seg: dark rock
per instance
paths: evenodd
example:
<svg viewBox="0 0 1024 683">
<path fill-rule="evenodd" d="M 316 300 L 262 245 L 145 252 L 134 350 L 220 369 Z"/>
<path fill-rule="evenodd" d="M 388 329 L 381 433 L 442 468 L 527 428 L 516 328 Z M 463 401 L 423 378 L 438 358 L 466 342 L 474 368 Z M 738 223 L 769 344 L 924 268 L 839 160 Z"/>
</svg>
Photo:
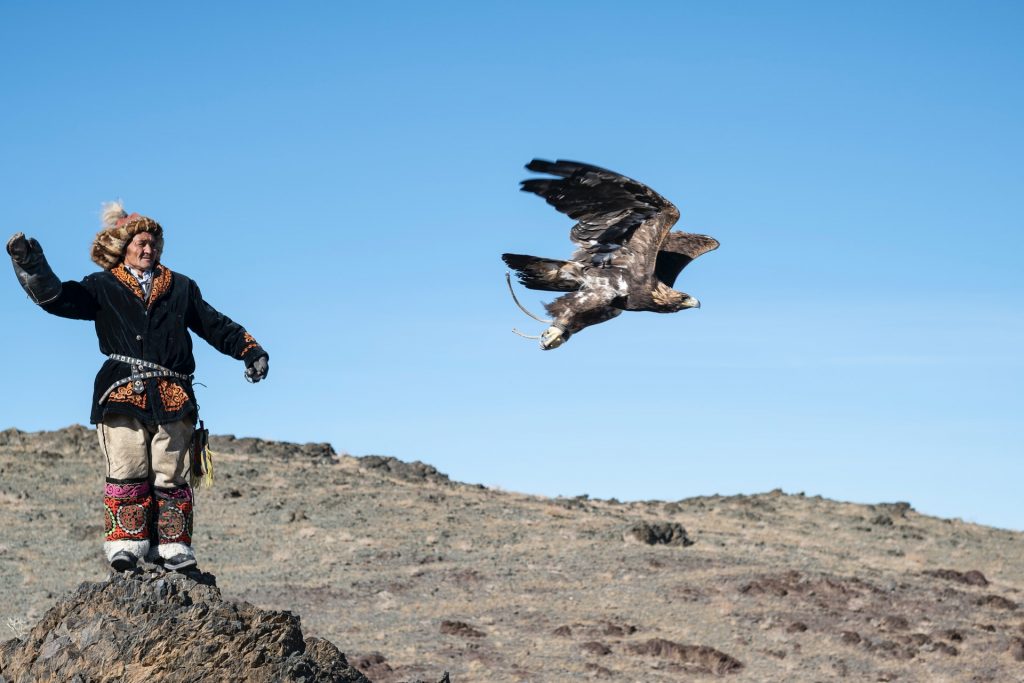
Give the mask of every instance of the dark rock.
<svg viewBox="0 0 1024 683">
<path fill-rule="evenodd" d="M 721 675 L 739 672 L 743 667 L 742 663 L 734 658 L 711 647 L 692 645 L 686 645 L 663 639 L 652 639 L 642 643 L 632 644 L 626 647 L 632 654 L 655 656 L 676 661 L 683 664 L 686 668 L 694 672 Z"/>
<path fill-rule="evenodd" d="M 852 645 L 856 645 L 860 643 L 862 639 L 859 633 L 852 631 L 843 631 L 840 635 L 840 640 L 845 644 Z"/>
<path fill-rule="evenodd" d="M 588 661 L 584 668 L 588 673 L 597 678 L 605 679 L 613 677 L 613 672 L 607 668 Z"/>
<path fill-rule="evenodd" d="M 605 621 L 600 624 L 601 634 L 608 636 L 617 636 L 621 637 L 631 635 L 637 632 L 637 627 L 629 624 L 617 624 Z"/>
<path fill-rule="evenodd" d="M 969 585 L 984 587 L 990 584 L 982 572 L 976 570 L 972 570 L 965 572 L 961 572 L 950 569 L 939 569 L 937 570 L 929 570 L 922 572 L 926 575 L 947 580 Z"/>
<path fill-rule="evenodd" d="M 190 576 L 153 569 L 112 575 L 106 582 L 84 583 L 53 606 L 23 640 L 8 641 L 0 649 L 0 679 L 18 682 L 94 681 L 149 678 L 178 681 L 226 680 L 245 670 L 247 681 L 284 681 L 369 683 L 331 642 L 315 638 L 303 639 L 299 618 L 289 612 L 264 611 L 249 604 L 224 601 L 211 575 L 195 573 Z"/>
<path fill-rule="evenodd" d="M 350 664 L 361 672 L 369 677 L 375 677 L 390 674 L 394 669 L 387 663 L 387 659 L 379 651 L 351 658 Z"/>
<path fill-rule="evenodd" d="M 432 483 L 451 484 L 448 476 L 440 472 L 432 466 L 418 461 L 406 462 L 390 456 L 368 455 L 357 459 L 360 468 L 385 474 L 394 478 L 406 481 L 417 482 L 427 481 Z"/>
<path fill-rule="evenodd" d="M 439 631 L 443 634 L 471 638 L 480 638 L 485 637 L 485 634 L 464 622 L 458 621 L 450 621 L 446 620 L 441 622 Z"/>
<path fill-rule="evenodd" d="M 900 631 L 907 631 L 910 627 L 908 620 L 904 617 L 899 615 L 888 615 L 881 618 L 878 623 L 878 626 L 881 630 L 889 632 Z"/>
<path fill-rule="evenodd" d="M 337 459 L 336 450 L 328 443 L 313 443 L 299 444 L 271 441 L 250 437 L 237 438 L 232 435 L 210 435 L 210 447 L 216 453 L 226 453 L 264 457 L 270 457 L 286 460 L 295 459 L 308 461 L 316 463 L 323 462 L 331 462 Z"/>
<path fill-rule="evenodd" d="M 998 595 L 990 594 L 978 599 L 975 603 L 980 606 L 989 606 L 999 609 L 1003 609 L 1012 611 L 1018 609 L 1018 604 L 1010 599 Z"/>
<path fill-rule="evenodd" d="M 674 522 L 651 523 L 647 522 L 640 522 L 630 527 L 627 532 L 627 536 L 649 545 L 668 545 L 685 547 L 695 544 L 688 536 L 681 524 Z"/>
<path fill-rule="evenodd" d="M 962 642 L 964 639 L 962 632 L 952 629 L 947 629 L 936 633 L 935 636 L 953 642 Z"/>
<path fill-rule="evenodd" d="M 588 641 L 581 644 L 580 648 L 586 652 L 593 655 L 602 656 L 608 655 L 612 652 L 611 648 L 603 643 L 596 641 Z"/>
<path fill-rule="evenodd" d="M 899 501 L 901 502 L 885 503 L 879 503 L 872 507 L 879 509 L 890 514 L 901 518 L 905 517 L 907 512 L 914 510 L 910 503 Z"/>
</svg>

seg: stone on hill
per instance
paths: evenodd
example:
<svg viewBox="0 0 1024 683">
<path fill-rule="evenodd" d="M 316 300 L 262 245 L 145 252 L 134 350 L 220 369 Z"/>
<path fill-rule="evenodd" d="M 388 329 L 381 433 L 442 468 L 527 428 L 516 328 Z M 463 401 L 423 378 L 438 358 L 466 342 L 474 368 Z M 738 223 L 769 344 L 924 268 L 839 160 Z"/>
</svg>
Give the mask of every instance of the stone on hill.
<svg viewBox="0 0 1024 683">
<path fill-rule="evenodd" d="M 291 613 L 258 609 L 250 604 L 224 601 L 211 575 L 167 573 L 155 568 L 113 575 L 106 582 L 84 583 L 58 601 L 23 640 L 13 639 L 0 645 L 0 683 L 120 681 L 211 681 L 230 680 L 262 681 L 371 683 L 348 664 L 344 654 L 328 641 L 302 635 L 299 618 Z"/>
</svg>

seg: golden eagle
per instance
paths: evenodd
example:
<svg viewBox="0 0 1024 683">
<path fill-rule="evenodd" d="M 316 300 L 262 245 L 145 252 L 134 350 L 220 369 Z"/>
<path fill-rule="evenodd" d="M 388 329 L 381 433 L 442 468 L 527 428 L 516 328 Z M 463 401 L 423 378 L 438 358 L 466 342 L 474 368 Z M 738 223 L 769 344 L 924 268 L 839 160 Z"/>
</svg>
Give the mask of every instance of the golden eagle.
<svg viewBox="0 0 1024 683">
<path fill-rule="evenodd" d="M 679 274 L 693 259 L 720 246 L 718 241 L 708 236 L 669 230 L 679 218 L 678 208 L 645 185 L 620 174 L 595 166 L 567 160 L 550 161 L 535 159 L 525 166 L 530 171 L 557 176 L 553 178 L 533 178 L 521 181 L 521 190 L 539 195 L 559 211 L 578 221 L 570 231 L 570 239 L 579 246 L 567 261 L 510 253 L 501 254 L 505 263 L 516 271 L 519 281 L 528 289 L 569 292 L 544 306 L 554 320 L 544 320 L 522 310 L 538 321 L 551 324 L 539 337 L 542 350 L 560 347 L 570 336 L 586 327 L 617 317 L 623 311 L 648 311 L 668 313 L 701 306 L 696 298 L 671 288 Z"/>
</svg>

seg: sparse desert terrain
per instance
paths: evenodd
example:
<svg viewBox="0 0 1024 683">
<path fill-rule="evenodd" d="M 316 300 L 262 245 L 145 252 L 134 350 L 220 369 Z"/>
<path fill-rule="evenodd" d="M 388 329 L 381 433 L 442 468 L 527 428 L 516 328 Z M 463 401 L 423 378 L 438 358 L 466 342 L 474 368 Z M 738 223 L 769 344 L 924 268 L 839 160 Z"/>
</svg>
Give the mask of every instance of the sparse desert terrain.
<svg viewBox="0 0 1024 683">
<path fill-rule="evenodd" d="M 225 598 L 300 615 L 304 634 L 332 641 L 374 683 L 437 679 L 448 670 L 454 683 L 607 679 L 650 683 L 723 677 L 738 681 L 1024 681 L 1024 534 L 920 515 L 903 502 L 866 506 L 784 493 L 625 503 L 583 498 L 551 499 L 456 483 L 427 465 L 382 457 L 335 455 L 328 444 L 291 444 L 217 436 L 216 485 L 197 494 L 195 542 L 203 570 L 214 575 Z M 4 638 L 24 637 L 59 597 L 85 581 L 103 581 L 109 573 L 101 556 L 101 459 L 92 430 L 77 426 L 50 433 L 0 432 L 0 613 Z"/>
</svg>

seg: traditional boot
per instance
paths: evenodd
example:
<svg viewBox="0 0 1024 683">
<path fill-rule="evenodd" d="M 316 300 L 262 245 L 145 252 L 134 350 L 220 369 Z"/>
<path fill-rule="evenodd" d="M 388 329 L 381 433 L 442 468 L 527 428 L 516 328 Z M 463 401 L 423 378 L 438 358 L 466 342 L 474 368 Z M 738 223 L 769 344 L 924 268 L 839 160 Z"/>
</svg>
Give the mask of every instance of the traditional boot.
<svg viewBox="0 0 1024 683">
<path fill-rule="evenodd" d="M 104 550 L 108 561 L 115 570 L 122 571 L 133 568 L 141 558 L 145 557 L 150 545 L 149 530 L 152 517 L 153 499 L 148 479 L 117 479 L 107 478 L 104 497 L 105 515 L 105 535 Z"/>
<path fill-rule="evenodd" d="M 182 572 L 194 568 L 197 564 L 191 542 L 193 523 L 193 497 L 191 489 L 187 484 L 172 488 L 155 488 L 155 495 L 158 509 L 156 518 L 155 533 L 158 556 L 163 559 L 164 568 Z"/>
</svg>

